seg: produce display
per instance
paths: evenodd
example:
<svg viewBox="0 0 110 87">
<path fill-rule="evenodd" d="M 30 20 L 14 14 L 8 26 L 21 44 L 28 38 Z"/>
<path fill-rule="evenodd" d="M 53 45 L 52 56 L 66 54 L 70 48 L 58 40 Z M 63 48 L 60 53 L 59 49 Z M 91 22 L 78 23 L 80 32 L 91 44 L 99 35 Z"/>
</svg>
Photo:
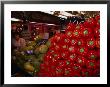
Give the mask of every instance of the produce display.
<svg viewBox="0 0 110 87">
<path fill-rule="evenodd" d="M 37 35 L 35 39 L 34 37 L 34 41 L 31 41 L 27 42 L 26 46 L 20 49 L 16 50 L 16 49 L 12 52 L 13 54 L 12 59 L 13 61 L 11 62 L 13 62 L 23 69 L 24 70 L 33 76 L 36 76 L 36 74 L 39 70 L 40 64 L 42 63 L 44 55 L 47 51 L 48 49 L 49 48 L 45 45 L 46 41 L 43 41 L 41 36 L 39 35 Z"/>
<path fill-rule="evenodd" d="M 98 15 L 94 18 L 90 18 L 86 20 L 83 24 L 75 24 L 71 22 L 68 25 L 66 31 L 65 29 L 65 34 L 59 33 L 58 32 L 55 36 L 48 40 L 48 42 L 46 43 L 49 48 L 43 59 L 43 63 L 40 64 L 40 71 L 38 72 L 38 76 L 43 77 L 95 77 L 100 76 L 100 16 Z M 47 50 L 46 48 L 45 50 Z"/>
<path fill-rule="evenodd" d="M 100 15 L 98 15 L 93 18 L 89 18 L 83 23 L 78 23 L 70 22 L 65 30 L 65 33 L 57 33 L 47 41 L 43 40 L 43 37 L 39 35 L 36 36 L 36 38 L 32 38 L 35 40 L 27 42 L 26 47 L 23 48 L 18 50 L 15 50 L 12 52 L 13 54 L 12 58 L 15 63 L 33 76 L 44 77 L 96 77 L 100 76 Z"/>
</svg>

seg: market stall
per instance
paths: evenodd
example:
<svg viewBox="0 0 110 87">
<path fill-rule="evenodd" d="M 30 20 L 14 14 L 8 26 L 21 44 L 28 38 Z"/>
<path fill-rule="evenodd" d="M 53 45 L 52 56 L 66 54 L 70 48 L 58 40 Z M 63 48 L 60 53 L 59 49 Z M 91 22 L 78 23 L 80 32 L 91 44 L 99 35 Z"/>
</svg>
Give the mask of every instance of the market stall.
<svg viewBox="0 0 110 87">
<path fill-rule="evenodd" d="M 82 12 L 74 11 L 59 11 L 41 12 L 37 11 L 33 12 L 12 11 L 12 18 L 20 19 L 16 21 L 12 20 L 12 33 L 11 31 L 12 39 L 12 67 L 16 64 L 16 67 L 12 68 L 12 76 L 28 76 L 37 77 L 35 76 L 42 77 L 68 77 L 68 76 L 72 77 L 76 76 L 81 77 L 94 77 L 100 76 L 100 12 L 96 11 L 80 11 Z M 16 38 L 18 34 L 18 38 L 23 38 L 22 41 L 22 45 L 20 48 L 20 45 L 16 47 L 13 46 L 13 41 L 14 35 Z M 19 73 L 20 70 L 20 75 Z"/>
</svg>

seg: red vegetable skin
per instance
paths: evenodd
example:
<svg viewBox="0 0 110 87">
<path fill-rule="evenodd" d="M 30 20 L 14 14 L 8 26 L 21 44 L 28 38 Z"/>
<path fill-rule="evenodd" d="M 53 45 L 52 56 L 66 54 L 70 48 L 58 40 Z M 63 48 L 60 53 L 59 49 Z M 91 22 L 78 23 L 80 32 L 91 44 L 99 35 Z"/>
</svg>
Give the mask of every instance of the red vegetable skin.
<svg viewBox="0 0 110 87">
<path fill-rule="evenodd" d="M 64 71 L 62 67 L 58 66 L 57 65 L 55 72 L 55 76 L 62 77 L 64 73 Z"/>
<path fill-rule="evenodd" d="M 67 31 L 66 34 L 67 37 L 70 38 L 72 37 L 72 32 L 74 31 Z"/>
<path fill-rule="evenodd" d="M 74 30 L 73 32 L 73 36 L 71 37 L 76 38 L 80 38 L 81 37 L 81 33 L 80 30 Z"/>
<path fill-rule="evenodd" d="M 62 58 L 61 54 L 59 52 L 55 52 L 53 55 L 53 58 L 56 60 L 58 60 Z"/>
<path fill-rule="evenodd" d="M 78 39 L 77 41 L 77 45 L 80 46 L 84 46 L 86 41 L 85 41 L 84 37 L 83 39 Z"/>
<path fill-rule="evenodd" d="M 76 60 L 77 64 L 79 64 L 81 66 L 85 66 L 86 65 L 87 59 L 86 58 L 82 56 L 78 56 Z"/>
<path fill-rule="evenodd" d="M 90 48 L 94 48 L 96 44 L 95 45 L 95 40 L 92 36 L 92 38 L 88 38 L 87 41 L 87 47 Z"/>
<path fill-rule="evenodd" d="M 77 39 L 72 38 L 70 41 L 70 45 L 74 46 L 77 45 L 77 41 L 78 43 Z"/>
<path fill-rule="evenodd" d="M 77 50 L 78 49 L 74 46 L 69 46 L 68 51 L 72 53 L 75 53 Z"/>
<path fill-rule="evenodd" d="M 73 63 L 76 62 L 77 56 L 77 54 L 75 53 L 70 53 L 68 59 L 69 60 L 73 62 Z"/>
<path fill-rule="evenodd" d="M 98 58 L 98 55 L 96 50 L 89 50 L 87 54 L 88 59 L 94 60 Z"/>
<path fill-rule="evenodd" d="M 77 51 L 78 54 L 83 56 L 87 55 L 88 49 L 86 46 L 80 46 Z"/>
<path fill-rule="evenodd" d="M 100 15 L 98 15 L 95 17 L 96 23 L 96 27 L 100 27 Z"/>
<path fill-rule="evenodd" d="M 68 59 L 69 53 L 68 51 L 62 51 L 61 54 L 61 58 L 64 59 Z"/>
<path fill-rule="evenodd" d="M 84 38 L 88 38 L 92 36 L 93 34 L 92 33 L 92 29 L 90 28 L 83 28 L 81 31 L 81 36 Z"/>
<path fill-rule="evenodd" d="M 60 47 L 62 48 L 60 49 L 62 53 L 62 51 L 67 51 L 68 49 L 68 45 L 63 43 L 61 43 Z"/>
<path fill-rule="evenodd" d="M 97 38 L 95 42 L 96 47 L 99 48 L 100 48 L 100 38 Z"/>
<path fill-rule="evenodd" d="M 72 68 L 68 67 L 67 67 L 65 68 L 64 69 L 64 76 L 68 77 L 69 75 L 70 77 L 74 75 L 73 74 Z"/>
<path fill-rule="evenodd" d="M 69 23 L 67 26 L 66 32 L 69 31 L 73 31 L 75 26 L 75 24 L 73 23 Z"/>
<path fill-rule="evenodd" d="M 96 38 L 100 38 L 100 27 L 96 27 L 95 29 L 94 27 L 94 33 Z"/>
<path fill-rule="evenodd" d="M 67 66 L 67 64 L 66 60 L 58 60 L 57 62 L 59 63 L 57 65 L 63 68 Z"/>
<path fill-rule="evenodd" d="M 88 69 L 96 69 L 96 62 L 93 60 L 88 60 L 86 66 Z"/>
<path fill-rule="evenodd" d="M 83 69 L 82 68 L 79 64 L 74 63 L 76 64 L 73 64 L 73 68 L 72 66 L 74 72 L 79 72 Z"/>
<path fill-rule="evenodd" d="M 95 23 L 96 23 L 94 19 L 92 18 L 87 19 L 84 23 L 85 28 L 86 27 L 93 28 L 95 27 Z"/>
<path fill-rule="evenodd" d="M 100 69 L 95 69 L 93 72 L 93 76 L 98 77 L 100 76 Z"/>
<path fill-rule="evenodd" d="M 88 70 L 84 68 L 83 70 L 82 68 L 81 75 L 83 77 L 88 77 L 90 73 Z"/>
<path fill-rule="evenodd" d="M 75 27 L 76 30 L 82 30 L 84 28 L 83 24 L 76 24 Z"/>
</svg>

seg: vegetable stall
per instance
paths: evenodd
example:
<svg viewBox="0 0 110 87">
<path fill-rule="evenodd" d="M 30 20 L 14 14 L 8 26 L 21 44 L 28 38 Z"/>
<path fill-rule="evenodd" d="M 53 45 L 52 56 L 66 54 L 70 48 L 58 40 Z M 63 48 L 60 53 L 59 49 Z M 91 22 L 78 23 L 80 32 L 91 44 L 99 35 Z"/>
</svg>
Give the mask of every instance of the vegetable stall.
<svg viewBox="0 0 110 87">
<path fill-rule="evenodd" d="M 32 38 L 26 42 L 26 46 L 22 48 L 12 50 L 12 63 L 16 64 L 19 67 L 26 72 L 27 72 L 34 77 L 78 77 L 99 77 L 100 75 L 100 13 L 97 14 L 93 15 L 92 17 L 86 18 L 83 21 L 83 18 L 74 16 L 75 17 L 66 17 L 68 18 L 63 21 L 63 24 L 61 20 L 59 23 L 61 24 L 60 27 L 56 27 L 59 29 L 52 34 L 54 35 L 48 38 L 49 39 L 44 39 L 44 37 L 42 35 L 38 34 L 32 35 Z M 46 30 L 43 30 L 43 34 L 45 31 Z M 49 31 L 50 30 L 46 31 L 49 32 Z M 53 30 L 55 29 L 54 27 Z"/>
</svg>

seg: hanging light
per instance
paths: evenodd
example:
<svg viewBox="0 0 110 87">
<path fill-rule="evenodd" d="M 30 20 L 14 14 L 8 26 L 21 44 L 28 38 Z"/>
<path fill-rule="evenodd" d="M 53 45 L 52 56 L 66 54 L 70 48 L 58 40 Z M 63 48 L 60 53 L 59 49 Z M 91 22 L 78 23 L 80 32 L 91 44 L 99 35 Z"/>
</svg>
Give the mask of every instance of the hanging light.
<svg viewBox="0 0 110 87">
<path fill-rule="evenodd" d="M 37 23 L 35 22 L 29 22 L 32 23 Z"/>
<path fill-rule="evenodd" d="M 13 18 L 11 18 L 11 21 L 21 21 L 21 19 Z"/>
<path fill-rule="evenodd" d="M 60 16 L 57 16 L 63 18 L 67 19 L 67 16 L 58 15 Z"/>
</svg>

